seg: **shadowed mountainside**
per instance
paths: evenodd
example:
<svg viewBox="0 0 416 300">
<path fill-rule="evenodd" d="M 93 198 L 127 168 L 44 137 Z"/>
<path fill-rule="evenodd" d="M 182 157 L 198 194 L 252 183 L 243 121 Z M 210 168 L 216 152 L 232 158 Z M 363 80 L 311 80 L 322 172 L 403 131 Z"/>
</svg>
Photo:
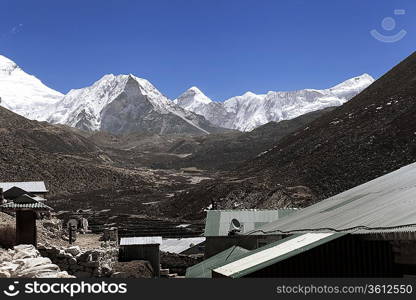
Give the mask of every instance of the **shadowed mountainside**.
<svg viewBox="0 0 416 300">
<path fill-rule="evenodd" d="M 182 211 L 190 215 L 197 211 L 196 217 L 202 217 L 202 210 L 214 200 L 218 202 L 220 207 L 269 208 L 273 207 L 306 206 L 395 170 L 416 160 L 416 53 L 414 53 L 350 101 L 282 139 L 272 150 L 240 166 L 234 173 L 234 177 L 228 180 L 212 182 L 208 185 L 198 186 L 189 192 L 176 195 L 171 202 L 172 207 L 166 206 L 164 211 L 168 214 L 176 210 L 176 203 L 181 203 Z"/>
</svg>

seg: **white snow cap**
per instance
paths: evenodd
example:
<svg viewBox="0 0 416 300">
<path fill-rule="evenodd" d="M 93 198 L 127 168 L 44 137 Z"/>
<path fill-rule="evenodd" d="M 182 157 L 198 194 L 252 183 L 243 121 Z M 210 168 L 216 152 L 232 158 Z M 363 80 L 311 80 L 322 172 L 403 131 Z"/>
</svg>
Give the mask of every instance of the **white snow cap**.
<svg viewBox="0 0 416 300">
<path fill-rule="evenodd" d="M 16 63 L 4 56 L 0 55 L 0 96 L 1 100 L 0 105 L 30 119 L 34 119 L 42 121 L 46 120 L 49 110 L 63 95 L 57 91 L 49 88 L 34 76 L 25 73 Z"/>
<path fill-rule="evenodd" d="M 17 68 L 18 68 L 17 64 L 11 60 L 4 56 L 0 55 L 0 72 L 10 72 Z"/>
<path fill-rule="evenodd" d="M 198 87 L 194 86 L 187 90 L 176 99 L 174 101 L 175 104 L 177 104 L 183 108 L 198 114 L 202 114 L 202 111 L 199 109 L 203 109 L 206 105 L 208 105 L 213 101 L 202 92 Z"/>
</svg>

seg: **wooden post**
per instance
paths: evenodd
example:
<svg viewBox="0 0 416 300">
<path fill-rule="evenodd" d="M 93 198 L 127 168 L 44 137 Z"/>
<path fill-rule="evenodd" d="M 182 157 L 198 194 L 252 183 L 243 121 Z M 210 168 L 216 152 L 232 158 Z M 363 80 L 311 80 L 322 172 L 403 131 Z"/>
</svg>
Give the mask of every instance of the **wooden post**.
<svg viewBox="0 0 416 300">
<path fill-rule="evenodd" d="M 75 241 L 76 237 L 76 226 L 72 225 L 70 225 L 69 228 L 69 243 L 71 244 Z"/>
</svg>

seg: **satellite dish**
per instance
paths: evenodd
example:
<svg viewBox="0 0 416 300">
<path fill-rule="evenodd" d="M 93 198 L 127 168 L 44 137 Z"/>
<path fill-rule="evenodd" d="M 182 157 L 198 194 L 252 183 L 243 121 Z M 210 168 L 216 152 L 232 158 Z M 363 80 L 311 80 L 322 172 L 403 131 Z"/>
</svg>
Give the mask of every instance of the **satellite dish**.
<svg viewBox="0 0 416 300">
<path fill-rule="evenodd" d="M 242 228 L 241 223 L 235 218 L 231 220 L 229 230 L 229 235 L 233 235 L 237 233 L 237 232 L 241 232 Z"/>
</svg>

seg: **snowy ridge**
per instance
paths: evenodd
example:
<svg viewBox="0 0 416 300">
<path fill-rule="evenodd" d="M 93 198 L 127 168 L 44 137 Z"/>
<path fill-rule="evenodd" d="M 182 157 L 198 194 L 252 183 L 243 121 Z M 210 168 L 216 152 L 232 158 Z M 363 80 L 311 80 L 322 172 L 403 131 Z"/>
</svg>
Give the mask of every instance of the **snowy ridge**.
<svg viewBox="0 0 416 300">
<path fill-rule="evenodd" d="M 125 133 L 134 130 L 142 130 L 146 131 L 151 130 L 150 125 L 142 124 L 159 118 L 161 123 L 166 122 L 172 122 L 172 120 L 167 121 L 166 117 L 172 118 L 172 116 L 179 118 L 198 131 L 205 134 L 209 133 L 206 129 L 202 128 L 199 123 L 195 114 L 185 110 L 172 102 L 161 93 L 148 81 L 130 74 L 128 75 L 117 75 L 109 74 L 104 76 L 89 87 L 70 91 L 64 98 L 55 105 L 53 112 L 47 120 L 52 123 L 63 124 L 89 131 L 103 130 L 115 133 Z M 165 125 L 159 129 L 163 132 L 170 129 Z M 135 127 L 133 123 L 140 123 L 143 128 Z"/>
<path fill-rule="evenodd" d="M 176 99 L 174 102 L 183 107 L 203 116 L 216 126 L 244 131 L 250 131 L 257 127 L 272 121 L 279 121 L 291 119 L 307 113 L 329 107 L 342 105 L 373 83 L 374 79 L 368 74 L 363 75 L 349 79 L 331 88 L 322 90 L 312 89 L 307 89 L 296 91 L 278 92 L 280 91 L 271 91 L 266 94 L 256 94 L 248 92 L 240 96 L 233 97 L 223 102 L 214 102 L 203 94 L 199 89 L 189 90 Z M 209 100 L 201 101 L 200 98 Z"/>
<path fill-rule="evenodd" d="M 47 117 L 50 107 L 62 98 L 64 95 L 48 87 L 35 77 L 26 73 L 15 63 L 9 59 L 1 55 L 0 56 L 0 105 L 21 115 L 27 118 L 45 121 Z"/>
</svg>

